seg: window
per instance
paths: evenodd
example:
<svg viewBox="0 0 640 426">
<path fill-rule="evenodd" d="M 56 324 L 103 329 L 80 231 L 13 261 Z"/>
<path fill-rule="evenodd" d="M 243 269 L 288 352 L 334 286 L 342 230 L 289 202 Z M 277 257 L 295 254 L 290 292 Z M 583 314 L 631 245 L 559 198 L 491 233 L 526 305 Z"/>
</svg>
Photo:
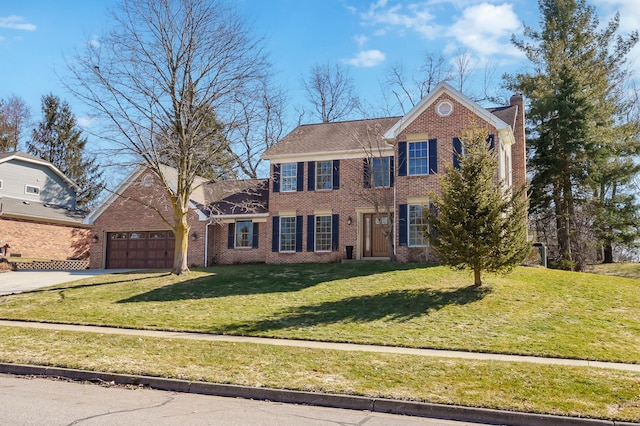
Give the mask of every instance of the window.
<svg viewBox="0 0 640 426">
<path fill-rule="evenodd" d="M 235 228 L 235 248 L 248 248 L 252 247 L 253 243 L 253 225 L 252 221 L 237 221 Z"/>
<path fill-rule="evenodd" d="M 425 175 L 429 173 L 428 162 L 428 145 L 426 141 L 421 142 L 415 142 L 409 143 L 409 175 Z"/>
<path fill-rule="evenodd" d="M 296 217 L 280 217 L 280 243 L 279 252 L 296 252 Z"/>
<path fill-rule="evenodd" d="M 331 251 L 332 247 L 332 216 L 316 216 L 315 221 L 315 251 Z"/>
<path fill-rule="evenodd" d="M 282 164 L 281 169 L 281 183 L 280 190 L 283 192 L 293 192 L 297 191 L 297 163 L 291 163 L 289 164 Z"/>
<path fill-rule="evenodd" d="M 316 190 L 331 190 L 333 187 L 332 177 L 333 175 L 333 161 L 318 161 L 316 164 Z"/>
<path fill-rule="evenodd" d="M 373 168 L 373 187 L 390 187 L 390 157 L 384 157 L 382 158 L 373 158 L 372 164 Z"/>
<path fill-rule="evenodd" d="M 27 185 L 25 187 L 25 193 L 33 195 L 38 195 L 40 192 L 40 188 L 35 186 Z"/>
<path fill-rule="evenodd" d="M 425 246 L 425 241 L 423 235 L 426 225 L 423 214 L 423 207 L 420 205 L 408 205 L 408 222 L 409 242 L 409 246 Z"/>
</svg>

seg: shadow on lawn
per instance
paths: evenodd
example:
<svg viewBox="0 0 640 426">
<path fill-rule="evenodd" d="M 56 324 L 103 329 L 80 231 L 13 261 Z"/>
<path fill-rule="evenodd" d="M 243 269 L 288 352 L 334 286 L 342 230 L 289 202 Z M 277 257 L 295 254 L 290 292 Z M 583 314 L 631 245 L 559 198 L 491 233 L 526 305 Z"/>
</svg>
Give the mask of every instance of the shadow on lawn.
<svg viewBox="0 0 640 426">
<path fill-rule="evenodd" d="M 304 306 L 281 312 L 279 318 L 255 322 L 241 323 L 226 327 L 224 331 L 230 334 L 250 334 L 290 328 L 310 327 L 344 322 L 349 323 L 362 323 L 385 319 L 389 321 L 407 321 L 417 317 L 423 316 L 451 305 L 464 305 L 478 301 L 482 299 L 491 292 L 490 288 L 469 286 L 460 288 L 437 290 L 430 289 L 416 290 L 391 291 L 375 295 L 347 298 L 342 300 Z"/>
<path fill-rule="evenodd" d="M 385 262 L 362 264 L 317 264 L 271 265 L 222 266 L 213 268 L 214 275 L 170 284 L 117 302 L 118 303 L 131 303 L 140 302 L 189 300 L 258 294 L 296 292 L 326 282 L 357 277 L 367 276 L 389 272 L 430 267 L 434 265 L 414 264 L 397 264 Z"/>
</svg>

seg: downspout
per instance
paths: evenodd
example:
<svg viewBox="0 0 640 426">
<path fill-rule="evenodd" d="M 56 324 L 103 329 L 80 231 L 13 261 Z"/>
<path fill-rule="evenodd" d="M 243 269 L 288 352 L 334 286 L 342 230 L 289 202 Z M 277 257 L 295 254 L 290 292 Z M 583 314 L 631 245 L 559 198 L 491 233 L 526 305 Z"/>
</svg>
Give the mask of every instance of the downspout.
<svg viewBox="0 0 640 426">
<path fill-rule="evenodd" d="M 209 237 L 209 230 L 210 220 L 205 226 L 205 240 L 204 261 L 204 266 L 207 267 L 209 266 L 208 263 Z"/>
</svg>

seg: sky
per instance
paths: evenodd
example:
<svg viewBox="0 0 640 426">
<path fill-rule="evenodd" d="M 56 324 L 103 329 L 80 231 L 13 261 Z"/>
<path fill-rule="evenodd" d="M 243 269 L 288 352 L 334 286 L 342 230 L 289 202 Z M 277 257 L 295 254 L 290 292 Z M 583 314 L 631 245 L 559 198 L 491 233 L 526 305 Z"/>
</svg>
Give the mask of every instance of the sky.
<svg viewBox="0 0 640 426">
<path fill-rule="evenodd" d="M 427 53 L 440 54 L 449 61 L 461 52 L 466 52 L 481 71 L 488 62 L 495 71 L 493 86 L 500 86 L 502 74 L 525 70 L 528 64 L 526 58 L 509 42 L 513 33 L 521 37 L 523 25 L 539 28 L 539 14 L 537 0 L 427 0 L 423 1 L 373 0 L 235 0 L 239 13 L 246 18 L 256 36 L 263 38 L 276 74 L 276 79 L 287 92 L 290 107 L 305 103 L 301 81 L 314 64 L 339 63 L 348 69 L 355 85 L 356 93 L 372 106 L 384 102 L 381 86 L 390 67 L 401 63 L 406 72 L 417 70 Z M 41 96 L 51 93 L 69 102 L 80 124 L 88 123 L 89 110 L 65 91 L 61 82 L 68 75 L 65 59 L 82 50 L 88 42 L 99 39 L 109 28 L 106 10 L 119 0 L 1 0 L 0 13 L 0 98 L 16 95 L 24 100 L 30 108 L 35 122 L 41 119 Z M 595 7 L 601 23 L 605 23 L 619 10 L 622 33 L 640 28 L 640 0 L 587 0 Z M 636 47 L 630 56 L 636 70 L 640 68 L 640 45 Z M 480 70 L 472 83 L 482 80 Z M 298 117 L 291 116 L 291 127 Z"/>
</svg>

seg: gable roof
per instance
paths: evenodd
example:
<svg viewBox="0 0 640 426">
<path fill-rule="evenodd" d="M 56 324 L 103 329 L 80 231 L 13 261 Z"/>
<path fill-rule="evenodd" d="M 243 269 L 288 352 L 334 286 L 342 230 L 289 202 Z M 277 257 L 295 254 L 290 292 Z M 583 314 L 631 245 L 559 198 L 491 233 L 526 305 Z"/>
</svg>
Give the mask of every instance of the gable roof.
<svg viewBox="0 0 640 426">
<path fill-rule="evenodd" d="M 509 120 L 511 112 L 497 108 L 498 115 L 493 113 L 469 98 L 445 82 L 440 82 L 434 89 L 390 128 L 383 136 L 388 142 L 393 143 L 403 130 L 418 117 L 439 98 L 444 92 L 456 101 L 464 106 L 482 119 L 491 124 L 498 132 L 506 144 L 513 144 L 514 138 L 511 126 L 501 119 L 498 114 Z M 514 116 L 513 123 L 515 119 L 515 113 Z"/>
<path fill-rule="evenodd" d="M 50 169 L 53 173 L 57 175 L 73 189 L 77 191 L 79 188 L 76 183 L 71 180 L 56 167 L 51 163 L 47 161 L 42 159 L 20 151 L 16 151 L 12 152 L 8 152 L 0 153 L 0 163 L 8 162 L 14 160 L 16 160 L 38 165 L 44 166 Z"/>
<path fill-rule="evenodd" d="M 398 121 L 401 117 L 382 118 L 300 125 L 278 142 L 263 153 L 262 158 L 268 160 L 277 160 L 283 158 L 305 157 L 313 155 L 317 157 L 330 152 L 335 159 L 335 153 L 340 153 L 344 156 L 358 156 L 362 157 L 365 149 L 384 150 L 392 148 L 384 142 L 381 135 Z"/>
</svg>

